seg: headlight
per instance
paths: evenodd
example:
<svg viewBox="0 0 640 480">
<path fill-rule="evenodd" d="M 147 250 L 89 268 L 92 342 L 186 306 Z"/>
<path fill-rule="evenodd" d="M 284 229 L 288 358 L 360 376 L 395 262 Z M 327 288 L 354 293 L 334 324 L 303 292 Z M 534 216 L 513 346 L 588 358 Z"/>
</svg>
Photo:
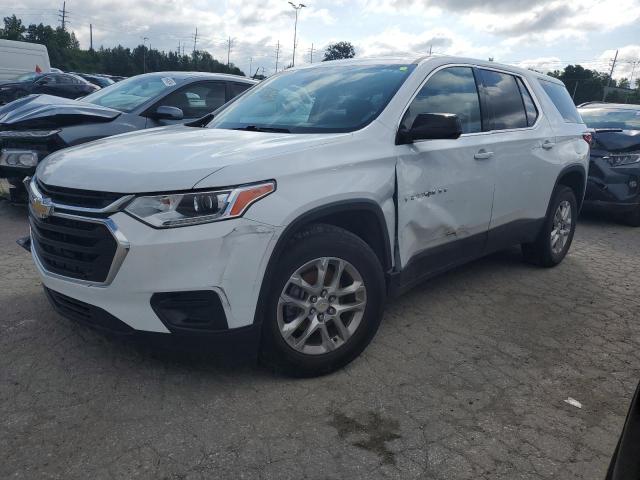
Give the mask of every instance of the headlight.
<svg viewBox="0 0 640 480">
<path fill-rule="evenodd" d="M 268 182 L 221 190 L 136 197 L 124 210 L 144 222 L 156 228 L 169 228 L 207 223 L 242 216 L 247 209 L 255 202 L 275 191 L 275 181 Z"/>
<path fill-rule="evenodd" d="M 9 149 L 2 149 L 0 153 L 0 165 L 8 166 L 31 167 L 37 166 L 38 160 L 38 156 L 37 152 L 29 150 Z"/>
<path fill-rule="evenodd" d="M 640 154 L 635 153 L 631 154 L 613 154 L 603 157 L 613 166 L 630 165 L 628 164 L 640 163 Z"/>
</svg>

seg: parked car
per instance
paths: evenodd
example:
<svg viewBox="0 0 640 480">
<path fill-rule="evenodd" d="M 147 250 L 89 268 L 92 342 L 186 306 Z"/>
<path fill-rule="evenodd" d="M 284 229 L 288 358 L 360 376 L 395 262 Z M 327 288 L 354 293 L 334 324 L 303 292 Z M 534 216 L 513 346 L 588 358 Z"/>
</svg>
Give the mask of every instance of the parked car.
<svg viewBox="0 0 640 480">
<path fill-rule="evenodd" d="M 93 84 L 102 88 L 109 86 L 115 83 L 115 81 L 107 77 L 99 75 L 80 73 L 75 74 L 80 77 Z"/>
<path fill-rule="evenodd" d="M 38 72 L 45 73 L 50 72 L 50 63 L 47 49 L 44 45 L 26 42 L 0 39 L 0 82 L 5 82 L 14 81 L 19 77 L 25 74 Z"/>
<path fill-rule="evenodd" d="M 515 67 L 454 57 L 338 61 L 287 70 L 265 80 L 217 112 L 211 120 L 113 137 L 52 154 L 39 165 L 35 177 L 29 180 L 33 258 L 53 306 L 63 315 L 112 331 L 177 338 L 205 338 L 211 349 L 230 344 L 259 353 L 264 361 L 294 375 L 319 375 L 351 362 L 373 338 L 379 326 L 386 297 L 397 295 L 431 276 L 494 251 L 520 243 L 526 260 L 546 268 L 560 264 L 570 248 L 585 189 L 590 137 L 564 85 L 557 79 Z"/>
<path fill-rule="evenodd" d="M 640 226 L 640 105 L 614 104 L 592 102 L 580 106 L 579 111 L 587 126 L 594 129 L 585 205 L 589 209 L 604 211 L 620 217 L 628 224 L 636 227 Z"/>
<path fill-rule="evenodd" d="M 17 99 L 33 94 L 45 94 L 68 98 L 76 98 L 84 96 L 99 90 L 99 87 L 75 75 L 64 73 L 28 73 L 18 78 L 15 82 L 0 84 L 0 105 L 4 105 Z"/>
<path fill-rule="evenodd" d="M 157 72 L 133 77 L 91 94 L 78 101 L 43 95 L 26 97 L 0 108 L 0 177 L 8 178 L 12 186 L 11 195 L 14 201 L 26 200 L 22 179 L 34 173 L 37 163 L 49 154 L 59 149 L 122 133 L 193 120 L 218 108 L 226 102 L 257 82 L 242 77 L 231 75 L 194 72 Z"/>
<path fill-rule="evenodd" d="M 624 425 L 609 466 L 605 480 L 637 480 L 640 476 L 640 383 L 636 388 Z"/>
</svg>

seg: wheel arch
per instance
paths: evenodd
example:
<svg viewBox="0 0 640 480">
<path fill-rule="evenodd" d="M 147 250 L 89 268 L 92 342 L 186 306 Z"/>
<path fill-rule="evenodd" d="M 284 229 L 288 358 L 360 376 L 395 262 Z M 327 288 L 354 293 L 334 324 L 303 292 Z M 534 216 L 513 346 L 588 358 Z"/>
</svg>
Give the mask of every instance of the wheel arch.
<svg viewBox="0 0 640 480">
<path fill-rule="evenodd" d="M 390 238 L 384 214 L 380 205 L 371 199 L 349 199 L 335 202 L 311 209 L 301 214 L 288 224 L 278 239 L 269 259 L 261 284 L 253 323 L 262 323 L 264 308 L 267 303 L 268 291 L 276 269 L 278 261 L 285 251 L 286 247 L 297 232 L 311 224 L 318 223 L 324 223 L 342 228 L 358 236 L 370 246 L 380 261 L 384 271 L 388 272 L 392 267 L 392 258 Z"/>
<path fill-rule="evenodd" d="M 584 166 L 576 164 L 565 167 L 558 175 L 553 191 L 555 192 L 558 186 L 561 185 L 567 186 L 573 190 L 578 204 L 578 211 L 580 211 L 583 203 L 586 190 L 587 174 Z"/>
</svg>

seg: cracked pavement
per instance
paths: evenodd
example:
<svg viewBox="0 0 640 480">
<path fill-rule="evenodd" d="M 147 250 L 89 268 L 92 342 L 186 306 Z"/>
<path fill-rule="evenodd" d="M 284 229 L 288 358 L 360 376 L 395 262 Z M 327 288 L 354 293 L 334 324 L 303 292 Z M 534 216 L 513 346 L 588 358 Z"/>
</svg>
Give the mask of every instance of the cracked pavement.
<svg viewBox="0 0 640 480">
<path fill-rule="evenodd" d="M 359 359 L 341 371 L 323 378 L 299 380 L 280 377 L 252 364 L 226 364 L 202 357 L 151 351 L 95 333 L 57 316 L 48 306 L 29 255 L 14 243 L 28 231 L 25 211 L 0 200 L 0 447 L 0 478 L 38 479 L 229 479 L 603 479 L 640 373 L 640 329 L 637 312 L 640 308 L 640 231 L 595 216 L 581 220 L 570 255 L 561 266 L 547 271 L 521 263 L 518 248 L 493 255 L 427 282 L 388 306 L 377 337 Z M 570 396 L 583 404 L 581 410 L 565 402 Z"/>
</svg>

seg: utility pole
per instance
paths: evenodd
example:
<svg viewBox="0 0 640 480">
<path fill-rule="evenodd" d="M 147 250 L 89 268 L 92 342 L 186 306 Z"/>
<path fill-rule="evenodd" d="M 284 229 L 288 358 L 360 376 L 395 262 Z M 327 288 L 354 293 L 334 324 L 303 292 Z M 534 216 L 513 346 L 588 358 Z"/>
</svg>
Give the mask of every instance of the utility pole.
<svg viewBox="0 0 640 480">
<path fill-rule="evenodd" d="M 575 97 L 577 90 L 579 82 L 580 81 L 576 80 L 576 84 L 575 84 L 573 92 L 572 99 L 575 100 Z"/>
<path fill-rule="evenodd" d="M 227 67 L 231 66 L 230 65 L 230 53 L 232 46 L 232 40 L 230 36 L 228 39 L 228 52 Z"/>
<path fill-rule="evenodd" d="M 147 51 L 146 45 L 146 41 L 150 39 L 147 37 L 143 37 L 143 73 L 146 73 L 146 49 Z"/>
<path fill-rule="evenodd" d="M 289 2 L 289 3 L 295 10 L 295 14 L 294 35 L 293 56 L 292 63 L 292 67 L 296 66 L 295 65 L 296 48 L 297 42 L 297 28 L 298 16 L 299 10 L 306 7 L 307 6 L 301 3 L 300 3 L 296 6 L 293 2 Z"/>
<path fill-rule="evenodd" d="M 197 27 L 196 26 L 194 37 L 194 43 L 193 52 L 195 55 L 197 45 L 197 41 L 198 35 Z"/>
<path fill-rule="evenodd" d="M 313 57 L 314 49 L 314 45 L 312 42 L 310 50 L 310 63 L 313 64 Z"/>
<path fill-rule="evenodd" d="M 90 24 L 90 49 L 92 52 L 93 48 L 93 35 L 92 24 Z"/>
<path fill-rule="evenodd" d="M 433 55 L 432 54 L 432 43 L 430 46 L 429 52 L 429 56 Z"/>
<path fill-rule="evenodd" d="M 66 6 L 66 1 L 63 1 L 63 6 L 62 10 L 58 10 L 59 14 L 60 15 L 58 15 L 61 20 L 61 26 L 62 30 L 65 30 L 66 26 L 66 19 L 67 15 Z"/>
<path fill-rule="evenodd" d="M 635 72 L 636 67 L 640 64 L 640 60 L 636 60 L 638 61 L 631 61 L 632 67 L 631 77 L 629 81 L 630 87 L 632 89 L 634 89 L 633 79 Z"/>
<path fill-rule="evenodd" d="M 252 69 L 252 57 L 250 57 L 250 67 L 249 71 L 251 75 Z"/>
<path fill-rule="evenodd" d="M 275 73 L 279 72 L 278 71 L 278 65 L 280 48 L 280 44 L 279 39 L 276 46 L 276 56 L 275 69 Z"/>
<path fill-rule="evenodd" d="M 607 88 L 609 88 L 611 84 L 612 78 L 616 63 L 618 54 L 618 50 L 617 49 L 612 63 L 612 64 L 607 85 Z M 603 97 L 602 101 L 604 102 L 606 98 L 607 93 L 607 89 L 605 89 L 603 93 Z"/>
</svg>

